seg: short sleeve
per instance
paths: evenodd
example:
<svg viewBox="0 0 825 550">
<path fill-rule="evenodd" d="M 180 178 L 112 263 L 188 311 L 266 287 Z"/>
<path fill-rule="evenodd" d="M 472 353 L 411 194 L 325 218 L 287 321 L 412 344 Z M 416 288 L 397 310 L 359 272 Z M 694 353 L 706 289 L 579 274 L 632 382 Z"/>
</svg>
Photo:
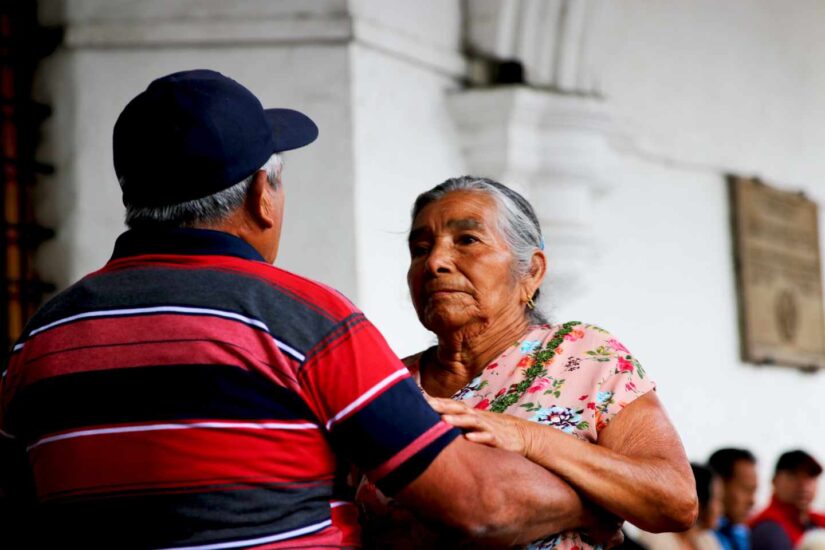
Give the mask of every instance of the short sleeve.
<svg viewBox="0 0 825 550">
<path fill-rule="evenodd" d="M 600 364 L 600 370 L 595 401 L 596 429 L 600 431 L 625 407 L 641 396 L 655 389 L 655 385 L 640 363 L 622 343 L 607 331 L 592 325 L 583 325 L 582 329 L 586 335 L 587 346 L 584 352 L 586 357 Z"/>
<path fill-rule="evenodd" d="M 299 371 L 298 379 L 313 411 L 324 425 L 336 450 L 357 465 L 385 494 L 392 495 L 420 475 L 446 446 L 459 435 L 458 431 L 442 421 L 437 413 L 427 404 L 406 368 L 390 349 L 378 331 L 360 312 L 356 312 L 338 325 L 310 351 Z"/>
</svg>

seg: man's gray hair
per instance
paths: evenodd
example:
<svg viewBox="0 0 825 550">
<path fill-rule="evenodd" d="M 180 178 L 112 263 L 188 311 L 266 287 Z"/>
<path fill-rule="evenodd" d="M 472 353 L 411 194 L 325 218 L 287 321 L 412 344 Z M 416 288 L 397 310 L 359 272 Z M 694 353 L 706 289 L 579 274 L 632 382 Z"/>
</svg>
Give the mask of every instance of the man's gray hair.
<svg viewBox="0 0 825 550">
<path fill-rule="evenodd" d="M 499 182 L 486 178 L 470 176 L 462 176 L 449 179 L 418 196 L 412 209 L 412 222 L 426 206 L 455 191 L 479 191 L 492 197 L 497 205 L 502 233 L 514 257 L 513 272 L 518 278 L 528 274 L 531 268 L 533 252 L 544 249 L 544 244 L 539 221 L 531 204 L 520 194 Z M 537 305 L 535 309 L 527 309 L 528 318 L 532 324 L 544 324 L 548 321 Z M 540 291 L 538 288 L 532 297 L 535 302 L 539 301 Z"/>
<path fill-rule="evenodd" d="M 240 182 L 222 191 L 205 197 L 176 204 L 154 207 L 143 207 L 126 204 L 125 224 L 131 228 L 163 225 L 174 227 L 213 226 L 223 220 L 243 204 L 256 173 L 265 170 L 269 182 L 276 190 L 283 166 L 283 159 L 277 153 L 272 155 L 262 167 Z M 121 178 L 120 182 L 121 188 L 125 182 Z"/>
</svg>

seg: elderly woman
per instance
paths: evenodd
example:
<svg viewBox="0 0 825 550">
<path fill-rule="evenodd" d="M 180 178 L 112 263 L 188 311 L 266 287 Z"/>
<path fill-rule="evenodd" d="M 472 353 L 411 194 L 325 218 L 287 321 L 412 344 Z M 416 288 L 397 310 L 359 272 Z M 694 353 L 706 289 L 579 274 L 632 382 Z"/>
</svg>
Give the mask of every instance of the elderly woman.
<svg viewBox="0 0 825 550">
<path fill-rule="evenodd" d="M 408 273 L 409 288 L 420 322 L 439 337 L 437 345 L 405 361 L 444 420 L 464 430 L 466 439 L 520 453 L 563 478 L 587 500 L 618 517 L 652 532 L 686 530 L 695 520 L 697 504 L 691 470 L 680 441 L 641 365 L 617 339 L 598 327 L 577 322 L 548 325 L 535 306 L 547 265 L 539 223 L 531 206 L 522 196 L 501 184 L 481 177 L 452 178 L 419 196 L 413 208 L 409 244 L 411 261 Z M 530 548 L 591 548 L 590 538 L 580 532 L 571 530 L 534 543 Z M 361 491 L 361 501 L 374 502 L 367 491 Z"/>
</svg>

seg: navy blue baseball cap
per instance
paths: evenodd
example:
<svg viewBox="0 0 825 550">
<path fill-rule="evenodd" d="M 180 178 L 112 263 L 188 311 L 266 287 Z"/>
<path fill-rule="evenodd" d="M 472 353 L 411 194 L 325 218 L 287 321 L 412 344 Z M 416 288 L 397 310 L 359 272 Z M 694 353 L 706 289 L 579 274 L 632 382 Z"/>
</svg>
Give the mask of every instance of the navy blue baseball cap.
<svg viewBox="0 0 825 550">
<path fill-rule="evenodd" d="M 258 170 L 273 153 L 296 149 L 312 142 L 318 137 L 318 128 L 308 116 L 291 109 L 264 109 L 254 94 L 237 82 L 217 72 L 209 70 L 190 70 L 171 74 L 153 81 L 146 90 L 129 102 L 114 125 L 113 142 L 114 167 L 122 188 L 124 204 L 147 207 L 171 205 L 208 196 L 233 186 Z"/>
</svg>

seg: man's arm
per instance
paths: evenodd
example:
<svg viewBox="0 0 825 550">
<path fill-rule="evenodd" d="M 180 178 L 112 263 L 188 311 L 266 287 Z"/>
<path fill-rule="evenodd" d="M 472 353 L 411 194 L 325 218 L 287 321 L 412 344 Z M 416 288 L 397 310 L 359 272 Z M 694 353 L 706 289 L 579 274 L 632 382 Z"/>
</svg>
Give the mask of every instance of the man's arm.
<svg viewBox="0 0 825 550">
<path fill-rule="evenodd" d="M 505 546 L 525 543 L 562 531 L 575 528 L 595 528 L 599 520 L 590 512 L 576 492 L 566 483 L 545 469 L 514 453 L 471 443 L 460 437 L 445 448 L 422 474 L 395 496 L 422 517 L 458 530 L 476 539 Z"/>
</svg>

